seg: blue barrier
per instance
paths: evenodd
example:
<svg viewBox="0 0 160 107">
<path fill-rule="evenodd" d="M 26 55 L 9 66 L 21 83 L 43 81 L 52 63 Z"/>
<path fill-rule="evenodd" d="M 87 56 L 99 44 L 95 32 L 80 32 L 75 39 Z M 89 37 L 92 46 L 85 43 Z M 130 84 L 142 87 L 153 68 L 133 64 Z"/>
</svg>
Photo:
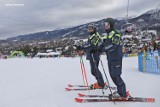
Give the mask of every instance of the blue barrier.
<svg viewBox="0 0 160 107">
<path fill-rule="evenodd" d="M 142 73 L 143 69 L 143 55 L 142 57 L 143 53 L 139 53 L 138 56 L 138 67 L 139 71 L 141 71 Z"/>
<path fill-rule="evenodd" d="M 146 72 L 151 73 L 160 74 L 160 56 L 159 56 L 157 51 L 156 51 L 152 53 L 150 52 L 148 52 L 145 54 L 142 52 L 138 54 L 138 68 L 140 72 Z"/>
</svg>

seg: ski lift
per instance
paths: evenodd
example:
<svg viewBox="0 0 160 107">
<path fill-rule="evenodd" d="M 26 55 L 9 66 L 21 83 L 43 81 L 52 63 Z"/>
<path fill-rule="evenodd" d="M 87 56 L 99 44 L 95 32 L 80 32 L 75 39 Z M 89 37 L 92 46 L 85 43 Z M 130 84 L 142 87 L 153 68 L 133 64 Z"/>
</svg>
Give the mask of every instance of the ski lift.
<svg viewBox="0 0 160 107">
<path fill-rule="evenodd" d="M 136 25 L 132 23 L 129 23 L 128 20 L 128 14 L 129 10 L 128 12 L 129 8 L 129 0 L 128 0 L 127 7 L 127 13 L 126 17 L 127 15 L 126 22 L 126 23 L 122 25 L 121 24 L 121 29 L 122 37 L 125 33 L 129 33 L 127 34 L 131 33 L 136 30 Z"/>
<path fill-rule="evenodd" d="M 126 22 L 128 23 L 126 23 L 121 26 L 121 31 L 123 36 L 125 33 L 129 33 L 127 34 L 131 33 L 137 29 L 136 25 L 132 23 Z"/>
</svg>

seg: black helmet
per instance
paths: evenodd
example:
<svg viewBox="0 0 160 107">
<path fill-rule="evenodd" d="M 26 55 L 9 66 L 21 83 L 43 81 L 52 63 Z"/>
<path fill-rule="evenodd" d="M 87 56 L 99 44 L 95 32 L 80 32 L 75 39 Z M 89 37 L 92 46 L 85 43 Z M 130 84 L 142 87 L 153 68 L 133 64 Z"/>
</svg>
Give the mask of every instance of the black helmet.
<svg viewBox="0 0 160 107">
<path fill-rule="evenodd" d="M 111 28 L 113 28 L 115 24 L 115 23 L 114 19 L 109 17 L 108 19 L 107 17 L 104 21 L 104 22 L 108 22 L 110 24 Z"/>
</svg>

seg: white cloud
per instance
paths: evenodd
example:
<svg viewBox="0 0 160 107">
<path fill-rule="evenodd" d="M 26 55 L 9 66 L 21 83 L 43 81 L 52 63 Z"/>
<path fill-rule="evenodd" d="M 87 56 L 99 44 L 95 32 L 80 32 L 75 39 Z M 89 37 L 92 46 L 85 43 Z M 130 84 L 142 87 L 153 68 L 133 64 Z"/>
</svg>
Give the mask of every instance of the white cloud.
<svg viewBox="0 0 160 107">
<path fill-rule="evenodd" d="M 0 34 L 0 38 L 3 37 L 8 37 L 17 36 L 21 34 L 25 34 L 35 32 L 48 30 L 52 30 L 56 28 L 71 26 L 73 26 L 93 21 L 99 20 L 108 16 L 116 18 L 117 17 L 123 17 L 126 15 L 127 1 L 129 0 L 1 0 L 0 3 Z M 156 7 L 156 6 L 159 2 L 159 0 L 130 0 L 129 11 L 129 15 L 139 15 L 147 11 Z M 6 4 L 13 4 L 15 5 L 10 6 L 6 6 Z M 17 6 L 14 4 L 25 4 L 20 6 Z"/>
</svg>

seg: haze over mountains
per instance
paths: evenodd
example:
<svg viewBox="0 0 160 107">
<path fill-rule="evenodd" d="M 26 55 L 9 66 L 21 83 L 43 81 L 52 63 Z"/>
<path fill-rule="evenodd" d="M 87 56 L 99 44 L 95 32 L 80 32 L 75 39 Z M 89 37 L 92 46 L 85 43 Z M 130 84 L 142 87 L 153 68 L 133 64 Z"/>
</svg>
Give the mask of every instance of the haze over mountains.
<svg viewBox="0 0 160 107">
<path fill-rule="evenodd" d="M 25 41 L 36 40 L 49 40 L 53 39 L 68 38 L 68 37 L 72 38 L 77 37 L 75 38 L 86 37 L 88 35 L 87 30 L 87 25 L 89 23 L 84 24 L 68 28 L 54 30 L 52 31 L 36 32 L 38 33 L 28 34 L 20 35 L 16 37 L 8 38 L 7 40 Z M 157 29 L 157 31 L 160 27 L 160 15 L 158 18 L 157 14 L 158 16 L 157 12 L 160 13 L 160 10 L 158 10 L 154 9 L 156 10 L 151 10 L 139 16 L 135 17 L 130 17 L 128 20 L 129 23 L 131 23 L 135 24 L 138 29 L 142 29 L 143 30 L 148 28 L 151 29 Z M 116 28 L 120 30 L 122 25 L 126 23 L 126 19 L 124 18 L 117 18 L 116 21 L 116 25 L 115 23 Z M 104 19 L 100 20 L 95 22 L 95 23 L 99 32 L 102 33 L 104 32 L 103 25 L 102 26 Z"/>
</svg>

